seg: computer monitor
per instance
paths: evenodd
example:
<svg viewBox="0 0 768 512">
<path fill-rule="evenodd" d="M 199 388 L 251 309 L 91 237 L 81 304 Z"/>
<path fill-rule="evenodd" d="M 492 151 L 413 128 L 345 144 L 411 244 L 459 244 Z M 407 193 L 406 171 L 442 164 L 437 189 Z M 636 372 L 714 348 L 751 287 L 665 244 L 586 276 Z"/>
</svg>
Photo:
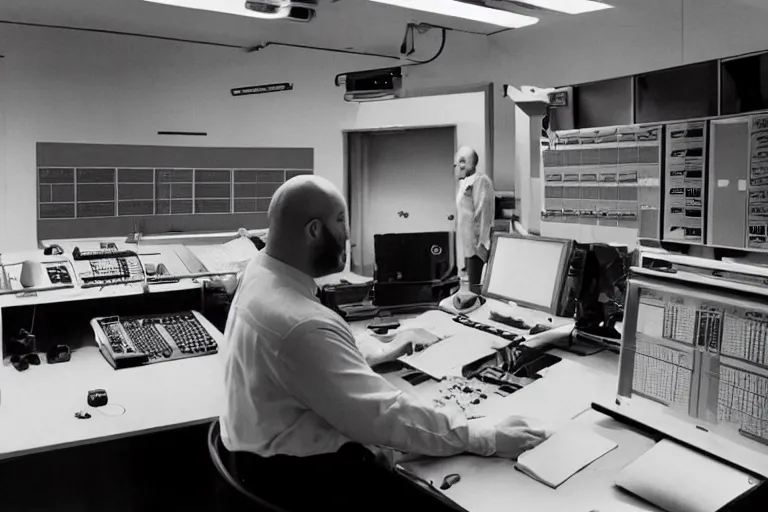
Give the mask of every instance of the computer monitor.
<svg viewBox="0 0 768 512">
<path fill-rule="evenodd" d="M 508 301 L 512 301 L 521 306 L 556 314 L 568 272 L 573 241 L 569 240 L 538 237 L 528 237 L 512 234 L 496 234 L 492 244 L 490 259 L 483 285 L 483 296 Z"/>
<path fill-rule="evenodd" d="M 385 282 L 410 282 L 443 281 L 457 273 L 455 257 L 455 238 L 453 232 L 420 232 L 416 233 L 401 233 L 379 234 L 374 235 L 375 271 L 375 280 L 380 283 Z"/>
<path fill-rule="evenodd" d="M 613 326 L 614 321 L 620 321 L 623 311 L 626 288 L 626 280 L 632 257 L 626 246 L 620 246 L 604 244 L 590 244 L 585 251 L 580 283 L 576 297 L 576 327 L 581 331 L 619 341 L 621 335 Z"/>
<path fill-rule="evenodd" d="M 628 287 L 619 371 L 617 411 L 678 440 L 768 477 L 768 309 L 766 293 L 762 288 L 744 284 L 719 282 L 691 274 L 678 275 L 633 267 Z"/>
</svg>

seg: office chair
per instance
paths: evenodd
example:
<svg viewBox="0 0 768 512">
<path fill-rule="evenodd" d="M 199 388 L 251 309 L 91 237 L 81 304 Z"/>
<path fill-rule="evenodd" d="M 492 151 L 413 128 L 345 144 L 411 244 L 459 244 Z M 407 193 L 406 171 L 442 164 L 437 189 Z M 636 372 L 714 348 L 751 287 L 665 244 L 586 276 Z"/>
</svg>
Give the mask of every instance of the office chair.
<svg viewBox="0 0 768 512">
<path fill-rule="evenodd" d="M 222 452 L 224 448 L 221 442 L 219 421 L 216 420 L 211 423 L 208 434 L 208 446 L 210 457 L 217 471 L 224 481 L 242 497 L 251 504 L 258 506 L 257 510 L 265 512 L 290 512 L 270 503 L 248 491 L 228 470 L 222 459 Z"/>
</svg>

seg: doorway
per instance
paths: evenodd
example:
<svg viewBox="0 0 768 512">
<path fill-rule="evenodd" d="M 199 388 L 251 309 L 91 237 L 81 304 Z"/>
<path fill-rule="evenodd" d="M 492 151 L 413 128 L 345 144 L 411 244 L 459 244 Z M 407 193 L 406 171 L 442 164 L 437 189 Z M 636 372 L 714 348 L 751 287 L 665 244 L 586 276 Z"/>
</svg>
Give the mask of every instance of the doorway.
<svg viewBox="0 0 768 512">
<path fill-rule="evenodd" d="M 456 147 L 456 126 L 437 127 L 353 132 L 347 134 L 351 247 L 351 271 L 373 278 L 374 262 L 374 234 L 442 231 L 455 231 L 455 201 L 456 185 L 453 172 L 453 160 Z"/>
</svg>

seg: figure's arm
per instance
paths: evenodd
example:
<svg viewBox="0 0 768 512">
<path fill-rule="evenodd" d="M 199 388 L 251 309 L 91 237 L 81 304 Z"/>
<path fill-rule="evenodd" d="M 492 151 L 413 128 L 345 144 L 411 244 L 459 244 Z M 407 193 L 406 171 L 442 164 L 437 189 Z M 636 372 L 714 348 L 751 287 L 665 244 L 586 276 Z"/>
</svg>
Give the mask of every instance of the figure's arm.
<svg viewBox="0 0 768 512">
<path fill-rule="evenodd" d="M 282 345 L 278 359 L 290 377 L 284 384 L 298 400 L 321 417 L 347 438 L 365 445 L 385 446 L 399 451 L 434 456 L 445 456 L 466 452 L 487 456 L 495 452 L 495 425 L 486 419 L 468 420 L 458 408 L 435 409 L 430 402 L 414 394 L 404 393 L 372 370 L 361 353 L 356 349 L 352 335 L 334 326 L 297 326 Z"/>
<path fill-rule="evenodd" d="M 476 182 L 473 193 L 474 207 L 475 207 L 474 216 L 475 225 L 479 227 L 478 246 L 483 246 L 485 250 L 486 255 L 490 249 L 492 225 L 495 217 L 495 199 L 493 185 L 490 179 L 483 174 Z"/>
</svg>

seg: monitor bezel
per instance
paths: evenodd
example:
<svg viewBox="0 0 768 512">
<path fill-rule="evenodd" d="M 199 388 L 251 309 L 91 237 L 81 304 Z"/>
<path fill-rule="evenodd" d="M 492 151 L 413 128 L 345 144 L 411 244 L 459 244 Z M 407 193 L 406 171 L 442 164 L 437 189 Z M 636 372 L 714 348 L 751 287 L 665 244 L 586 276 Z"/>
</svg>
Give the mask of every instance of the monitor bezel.
<svg viewBox="0 0 768 512">
<path fill-rule="evenodd" d="M 488 298 L 504 301 L 510 301 L 520 306 L 539 311 L 541 311 L 556 315 L 565 285 L 572 252 L 574 244 L 574 240 L 547 237 L 533 236 L 526 236 L 513 233 L 495 233 L 492 240 L 490 255 L 483 282 L 482 295 Z M 488 290 L 493 271 L 493 266 L 496 260 L 496 252 L 499 238 L 512 238 L 536 241 L 559 243 L 564 246 L 564 250 L 562 251 L 555 281 L 555 289 L 553 294 L 551 303 L 548 307 L 509 297 L 494 293 L 490 293 Z"/>
</svg>

